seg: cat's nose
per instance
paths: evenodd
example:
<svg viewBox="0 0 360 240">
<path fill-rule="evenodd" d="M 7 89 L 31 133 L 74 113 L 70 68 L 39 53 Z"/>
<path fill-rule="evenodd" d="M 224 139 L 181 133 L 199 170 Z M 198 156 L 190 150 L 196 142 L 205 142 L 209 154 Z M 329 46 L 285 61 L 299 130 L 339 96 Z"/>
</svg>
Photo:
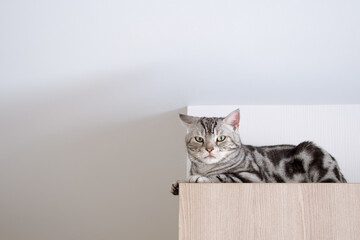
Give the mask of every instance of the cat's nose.
<svg viewBox="0 0 360 240">
<path fill-rule="evenodd" d="M 206 148 L 206 149 L 209 153 L 215 148 Z"/>
</svg>

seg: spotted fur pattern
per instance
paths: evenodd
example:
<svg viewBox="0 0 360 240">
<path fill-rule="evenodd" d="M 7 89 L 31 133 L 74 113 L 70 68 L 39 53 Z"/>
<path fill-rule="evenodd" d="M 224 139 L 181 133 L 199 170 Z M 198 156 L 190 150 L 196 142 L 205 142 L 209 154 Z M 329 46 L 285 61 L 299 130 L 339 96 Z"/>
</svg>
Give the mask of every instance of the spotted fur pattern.
<svg viewBox="0 0 360 240">
<path fill-rule="evenodd" d="M 187 182 L 254 183 L 258 182 L 279 183 L 305 183 L 314 182 L 325 183 L 346 182 L 334 157 L 329 154 L 328 152 L 311 142 L 303 142 L 298 145 L 286 145 L 264 146 L 259 147 L 242 144 L 240 138 L 238 131 L 238 127 L 240 118 L 239 110 L 236 110 L 224 118 L 201 118 L 184 115 L 179 115 L 187 128 L 186 143 L 188 157 L 191 161 L 190 176 Z M 178 195 L 178 182 L 172 185 L 171 191 L 174 195 Z M 224 136 L 225 140 L 219 142 L 219 136 Z M 203 139 L 200 142 L 195 139 Z"/>
</svg>

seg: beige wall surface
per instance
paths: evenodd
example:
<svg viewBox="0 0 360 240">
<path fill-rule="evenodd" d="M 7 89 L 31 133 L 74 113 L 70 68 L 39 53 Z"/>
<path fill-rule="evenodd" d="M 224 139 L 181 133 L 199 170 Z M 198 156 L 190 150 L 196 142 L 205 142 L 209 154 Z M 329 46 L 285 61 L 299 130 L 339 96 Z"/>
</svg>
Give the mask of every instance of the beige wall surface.
<svg viewBox="0 0 360 240">
<path fill-rule="evenodd" d="M 177 211 L 178 199 L 170 194 L 170 185 L 174 180 L 182 178 L 185 174 L 185 155 L 183 145 L 184 130 L 178 120 L 177 113 L 184 110 L 180 109 L 124 122 L 126 115 L 133 114 L 130 109 L 119 108 L 124 117 L 115 116 L 109 121 L 102 119 L 107 115 L 102 112 L 94 115 L 94 105 L 99 104 L 93 97 L 104 97 L 98 92 L 88 92 L 81 89 L 75 89 L 75 94 L 66 94 L 66 98 L 55 93 L 39 101 L 31 101 L 11 106 L 11 108 L 2 108 L 0 123 L 1 138 L 0 153 L 0 240 L 62 240 L 137 239 L 177 239 Z"/>
</svg>

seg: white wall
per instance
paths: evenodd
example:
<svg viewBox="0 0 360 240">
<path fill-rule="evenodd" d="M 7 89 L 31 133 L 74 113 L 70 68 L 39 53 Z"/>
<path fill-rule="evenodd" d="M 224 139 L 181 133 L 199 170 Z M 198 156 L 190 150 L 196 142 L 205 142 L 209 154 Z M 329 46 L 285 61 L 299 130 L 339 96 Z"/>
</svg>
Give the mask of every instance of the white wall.
<svg viewBox="0 0 360 240">
<path fill-rule="evenodd" d="M 177 235 L 177 199 L 168 193 L 170 183 L 185 176 L 185 152 L 183 140 L 185 132 L 176 116 L 186 105 L 278 104 L 360 104 L 360 67 L 359 1 L 323 0 L 287 1 L 204 1 L 155 1 L 43 0 L 35 1 L 14 0 L 0 2 L 0 239 L 55 239 L 175 239 Z"/>
<path fill-rule="evenodd" d="M 342 104 L 359 102 L 360 52 L 359 14 L 360 2 L 356 0 L 343 1 L 339 0 L 269 1 L 262 0 L 248 1 L 167 1 L 163 0 L 155 1 L 136 0 L 132 1 L 99 0 L 49 1 L 45 0 L 35 1 L 16 0 L 0 2 L 0 47 L 1 81 L 0 96 L 3 101 L 13 98 L 26 98 L 40 91 L 46 91 L 51 87 L 85 86 L 89 80 L 100 81 L 109 78 L 124 82 L 123 88 L 129 89 L 121 93 L 125 99 L 130 99 L 135 105 L 158 106 L 145 102 L 155 94 L 158 99 L 151 99 L 151 103 L 169 106 L 193 104 L 234 104 L 235 100 L 243 104 Z M 130 82 L 136 81 L 137 98 Z"/>
<path fill-rule="evenodd" d="M 240 108 L 240 122 L 239 129 L 241 138 L 243 143 L 251 145 L 260 146 L 284 144 L 291 144 L 296 145 L 304 141 L 312 141 L 326 150 L 336 158 L 342 171 L 348 182 L 360 182 L 360 159 L 358 151 L 360 148 L 360 105 L 259 105 L 255 106 L 247 105 L 230 105 L 225 106 L 188 106 L 187 111 L 189 115 L 198 116 L 210 116 L 224 117 L 235 109 Z"/>
</svg>

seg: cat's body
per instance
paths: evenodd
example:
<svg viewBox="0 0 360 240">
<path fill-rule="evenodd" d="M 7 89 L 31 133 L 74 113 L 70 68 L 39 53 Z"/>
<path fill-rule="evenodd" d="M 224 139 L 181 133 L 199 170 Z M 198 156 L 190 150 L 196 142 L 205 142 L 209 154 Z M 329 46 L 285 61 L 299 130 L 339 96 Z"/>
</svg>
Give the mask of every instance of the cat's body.
<svg viewBox="0 0 360 240">
<path fill-rule="evenodd" d="M 186 182 L 223 182 L 227 183 L 236 182 L 244 183 L 265 182 L 291 183 L 294 182 L 300 183 L 315 182 L 346 182 L 335 159 L 327 152 L 311 142 L 303 142 L 296 146 L 292 145 L 281 145 L 257 147 L 249 145 L 242 145 L 238 131 L 240 115 L 238 109 L 228 115 L 226 118 L 201 118 L 183 115 L 179 115 L 187 127 L 188 131 L 186 138 L 186 144 L 188 152 L 188 157 L 191 162 L 190 177 Z M 172 185 L 172 194 L 178 194 L 178 183 Z"/>
<path fill-rule="evenodd" d="M 246 183 L 251 182 L 324 182 L 346 182 L 340 171 L 334 158 L 328 153 L 310 142 L 304 142 L 296 146 L 288 145 L 283 145 L 260 147 L 256 147 L 249 145 L 244 145 L 238 150 L 237 157 L 227 164 L 200 164 L 192 162 L 190 172 L 193 179 L 195 175 L 198 179 L 194 179 L 194 182 L 207 180 L 200 179 L 201 176 L 209 178 L 211 182 L 242 182 Z"/>
</svg>

